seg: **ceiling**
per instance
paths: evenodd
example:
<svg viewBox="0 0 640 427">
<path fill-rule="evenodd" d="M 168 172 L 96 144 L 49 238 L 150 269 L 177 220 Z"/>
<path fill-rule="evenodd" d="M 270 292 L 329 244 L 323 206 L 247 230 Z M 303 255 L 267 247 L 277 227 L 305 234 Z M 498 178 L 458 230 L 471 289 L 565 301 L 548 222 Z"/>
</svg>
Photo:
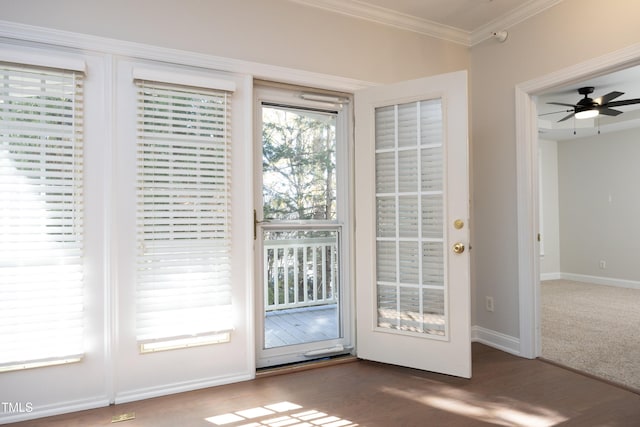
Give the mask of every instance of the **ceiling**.
<svg viewBox="0 0 640 427">
<path fill-rule="evenodd" d="M 360 4 L 383 8 L 414 17 L 462 30 L 470 33 L 482 27 L 486 24 L 512 13 L 526 5 L 531 0 L 360 0 Z"/>
<path fill-rule="evenodd" d="M 294 2 L 427 35 L 465 45 L 470 47 L 490 38 L 496 33 L 509 28 L 561 2 L 563 0 L 289 0 Z M 595 88 L 592 99 L 613 91 L 625 92 L 617 100 L 640 98 L 640 66 L 552 89 L 538 96 L 539 133 L 542 138 L 557 140 L 572 139 L 636 127 L 640 127 L 640 104 L 621 107 L 616 107 L 624 113 L 616 117 L 601 116 L 597 119 L 576 120 L 572 118 L 560 123 L 556 122 L 568 114 L 562 107 L 546 104 L 551 101 L 575 104 L 583 97 L 577 91 L 580 87 L 591 86 Z"/>
<path fill-rule="evenodd" d="M 492 37 L 493 33 L 506 29 L 533 16 L 558 3 L 563 0 L 289 0 L 291 1 L 408 30 L 470 46 Z"/>
</svg>

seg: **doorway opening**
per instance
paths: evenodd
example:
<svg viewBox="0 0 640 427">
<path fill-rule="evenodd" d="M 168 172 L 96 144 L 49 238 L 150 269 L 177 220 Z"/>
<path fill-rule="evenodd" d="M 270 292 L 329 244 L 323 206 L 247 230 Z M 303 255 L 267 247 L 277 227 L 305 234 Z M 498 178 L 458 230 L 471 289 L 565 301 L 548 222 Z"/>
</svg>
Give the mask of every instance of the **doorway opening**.
<svg viewBox="0 0 640 427">
<path fill-rule="evenodd" d="M 635 65 L 640 62 L 640 46 L 632 46 L 607 55 L 584 62 L 543 77 L 520 84 L 516 86 L 516 121 L 518 226 L 520 337 L 520 356 L 534 358 L 541 356 L 540 290 L 539 230 L 539 181 L 538 134 L 536 96 L 551 89 L 571 84 Z"/>
<path fill-rule="evenodd" d="M 564 119 L 567 112 L 548 102 L 573 103 L 579 88 L 593 87 L 594 100 L 609 93 L 622 100 L 634 100 L 640 97 L 639 67 L 631 67 L 553 89 L 537 96 L 537 105 L 540 119 L 539 144 L 540 181 L 539 194 L 541 242 L 540 252 L 540 287 L 541 357 L 549 361 L 635 389 L 640 389 L 640 376 L 631 374 L 640 370 L 640 364 L 631 356 L 640 350 L 634 326 L 640 322 L 640 315 L 636 308 L 640 303 L 640 274 L 636 268 L 640 250 L 635 243 L 640 237 L 640 230 L 631 219 L 640 216 L 640 202 L 634 185 L 640 178 L 640 172 L 635 166 L 640 155 L 638 122 L 640 108 L 632 103 L 618 107 L 619 114 L 591 119 Z"/>
</svg>

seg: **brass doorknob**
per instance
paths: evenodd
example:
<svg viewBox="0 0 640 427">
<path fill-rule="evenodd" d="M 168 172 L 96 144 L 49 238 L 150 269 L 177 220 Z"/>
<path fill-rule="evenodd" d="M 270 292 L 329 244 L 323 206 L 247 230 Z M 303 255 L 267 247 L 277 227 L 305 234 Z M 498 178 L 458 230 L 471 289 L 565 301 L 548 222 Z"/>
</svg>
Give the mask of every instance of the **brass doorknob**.
<svg viewBox="0 0 640 427">
<path fill-rule="evenodd" d="M 464 252 L 465 248 L 464 244 L 463 244 L 459 242 L 453 245 L 453 252 L 457 254 L 460 254 Z"/>
</svg>

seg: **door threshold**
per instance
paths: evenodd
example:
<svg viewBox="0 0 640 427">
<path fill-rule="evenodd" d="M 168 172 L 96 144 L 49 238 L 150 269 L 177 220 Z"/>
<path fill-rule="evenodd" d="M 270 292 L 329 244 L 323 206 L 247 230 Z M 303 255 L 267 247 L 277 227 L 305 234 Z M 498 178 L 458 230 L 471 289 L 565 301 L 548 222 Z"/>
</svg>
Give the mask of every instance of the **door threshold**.
<svg viewBox="0 0 640 427">
<path fill-rule="evenodd" d="M 310 361 L 306 361 L 272 367 L 261 368 L 256 370 L 256 378 L 261 378 L 297 372 L 329 366 L 332 366 L 347 363 L 355 362 L 359 360 L 356 356 L 348 354 L 346 355 L 341 355 L 323 358 Z"/>
</svg>

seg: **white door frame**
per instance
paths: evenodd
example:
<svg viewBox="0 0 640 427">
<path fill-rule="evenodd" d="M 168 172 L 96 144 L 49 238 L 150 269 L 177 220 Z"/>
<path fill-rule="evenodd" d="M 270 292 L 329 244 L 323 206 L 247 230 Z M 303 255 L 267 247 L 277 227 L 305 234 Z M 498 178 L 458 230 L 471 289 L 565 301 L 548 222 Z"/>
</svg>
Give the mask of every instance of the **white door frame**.
<svg viewBox="0 0 640 427">
<path fill-rule="evenodd" d="M 347 96 L 343 106 L 333 106 L 331 101 L 306 100 L 299 95 L 303 92 L 315 93 L 317 87 L 290 85 L 283 83 L 254 84 L 253 108 L 254 112 L 254 145 L 253 150 L 255 162 L 253 168 L 253 205 L 257 212 L 254 225 L 258 231 L 258 237 L 254 239 L 254 306 L 255 344 L 254 348 L 256 367 L 262 368 L 305 360 L 303 354 L 309 351 L 320 351 L 344 345 L 345 353 L 355 347 L 355 269 L 353 237 L 354 233 L 354 182 L 353 100 Z M 337 147 L 336 179 L 337 191 L 337 222 L 319 221 L 314 227 L 330 226 L 328 229 L 340 229 L 339 260 L 340 291 L 339 316 L 341 329 L 338 337 L 321 341 L 314 341 L 259 350 L 264 343 L 264 306 L 263 279 L 262 239 L 259 235 L 262 231 L 262 167 L 258 160 L 262 158 L 262 115 L 263 102 L 277 104 L 283 107 L 335 110 Z M 287 221 L 279 225 L 294 227 L 304 225 L 305 221 Z M 330 98 L 343 92 L 332 91 L 336 95 L 324 94 Z M 271 227 L 278 227 L 278 221 L 273 221 Z"/>
<path fill-rule="evenodd" d="M 577 82 L 600 75 L 626 68 L 640 63 L 640 43 L 560 70 L 515 86 L 516 120 L 517 180 L 518 254 L 519 280 L 519 295 L 520 355 L 529 358 L 541 356 L 539 275 L 539 253 L 537 236 L 539 232 L 538 197 L 538 131 L 535 95 L 552 88 Z"/>
</svg>

